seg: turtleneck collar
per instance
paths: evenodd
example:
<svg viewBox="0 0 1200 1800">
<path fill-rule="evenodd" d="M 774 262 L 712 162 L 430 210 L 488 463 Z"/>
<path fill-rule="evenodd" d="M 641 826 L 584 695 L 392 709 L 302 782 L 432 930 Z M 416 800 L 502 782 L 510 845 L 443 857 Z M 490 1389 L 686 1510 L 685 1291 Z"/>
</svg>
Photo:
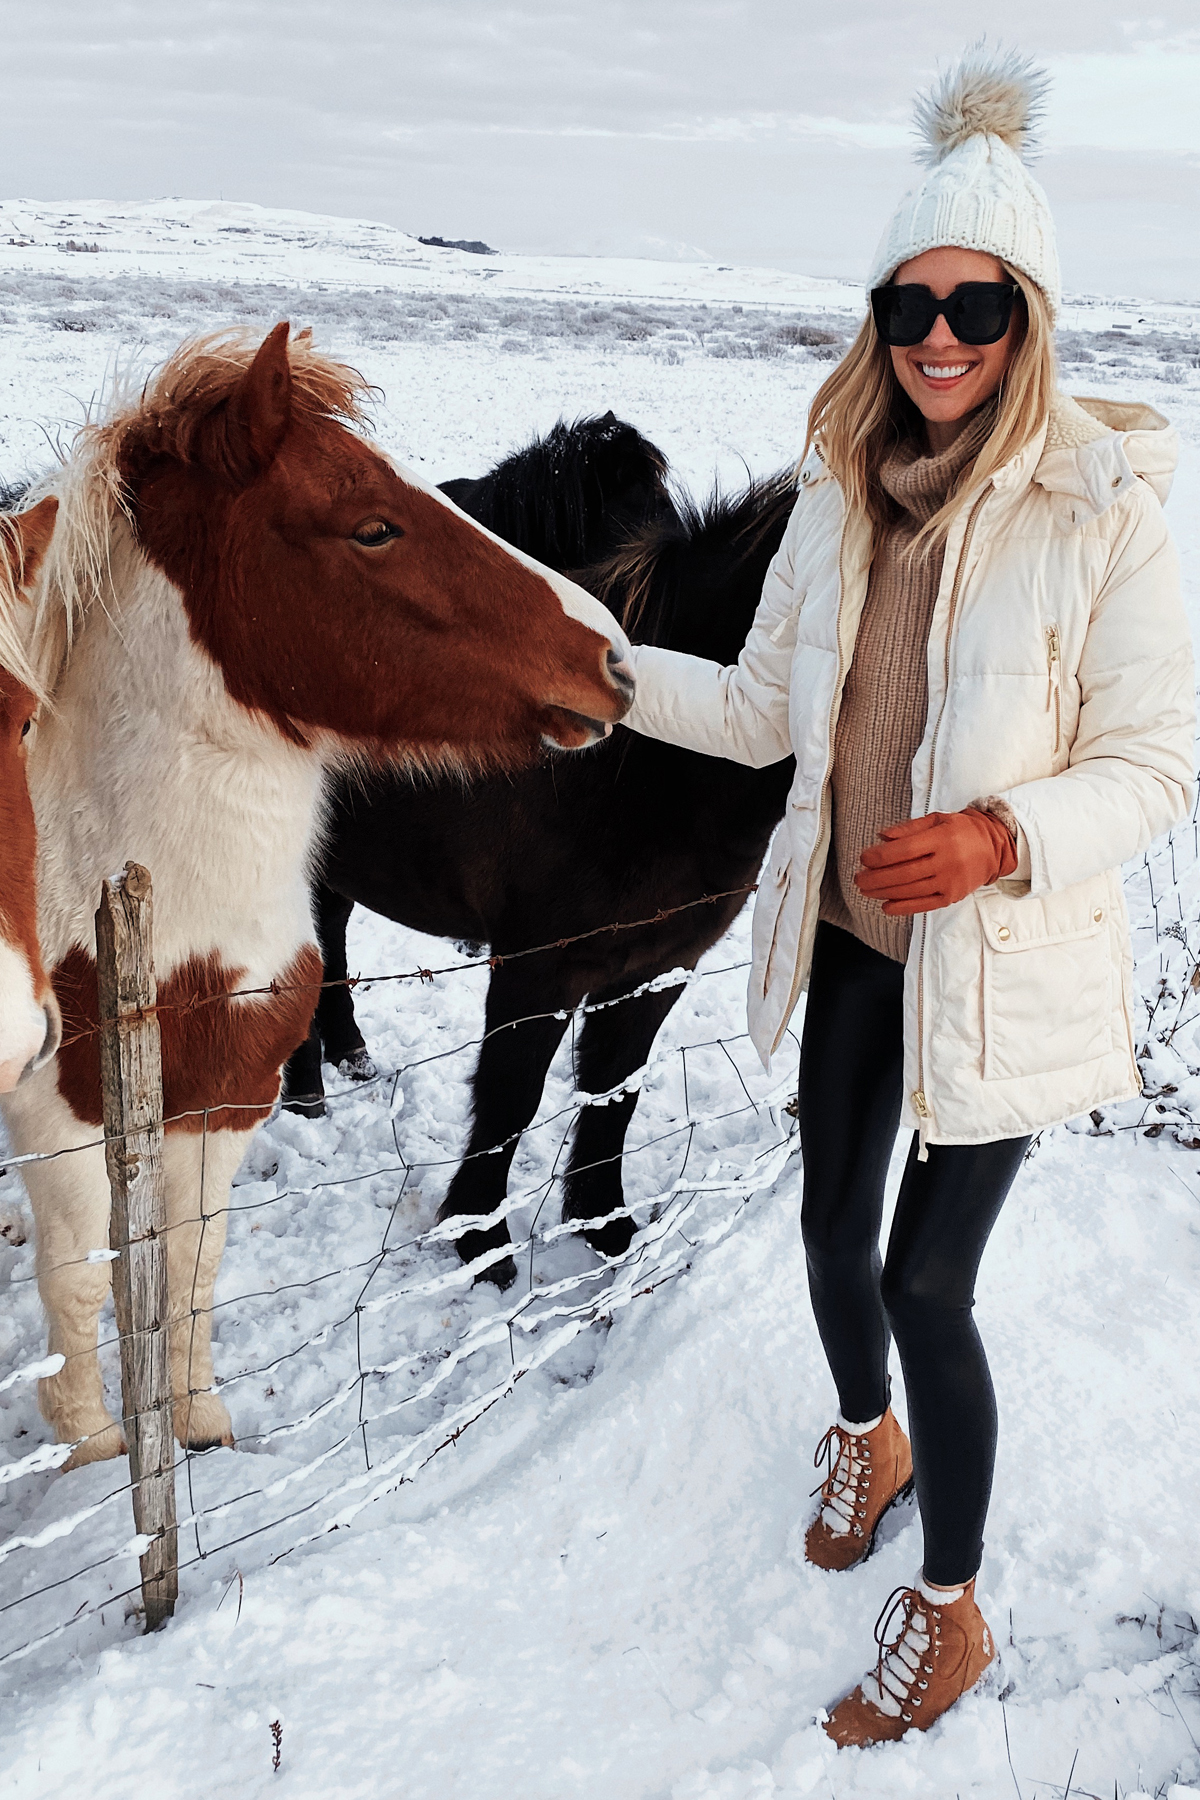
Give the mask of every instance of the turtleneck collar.
<svg viewBox="0 0 1200 1800">
<path fill-rule="evenodd" d="M 930 454 L 919 439 L 907 439 L 890 450 L 879 467 L 878 480 L 885 491 L 920 527 L 932 519 L 944 503 L 954 482 L 965 467 L 975 459 L 994 426 L 997 408 L 993 398 L 979 408 L 949 447 L 939 454 Z"/>
</svg>

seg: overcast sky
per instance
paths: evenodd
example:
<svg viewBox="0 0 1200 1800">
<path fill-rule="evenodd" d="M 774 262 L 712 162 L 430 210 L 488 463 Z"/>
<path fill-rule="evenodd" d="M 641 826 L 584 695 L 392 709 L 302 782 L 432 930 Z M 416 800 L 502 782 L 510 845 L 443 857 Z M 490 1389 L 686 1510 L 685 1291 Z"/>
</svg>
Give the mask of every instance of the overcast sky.
<svg viewBox="0 0 1200 1800">
<path fill-rule="evenodd" d="M 1056 208 L 1067 289 L 1200 299 L 1200 8 L 1194 0 L 1012 0 L 917 6 L 898 0 L 534 0 L 506 7 L 483 0 L 49 0 L 0 0 L 3 27 L 0 192 L 38 199 L 185 197 L 235 199 L 387 221 L 416 232 L 482 238 L 510 250 L 700 256 L 858 278 L 884 222 L 912 175 L 906 127 L 914 88 L 984 29 L 1045 60 L 1055 80 L 1039 173 Z"/>
</svg>

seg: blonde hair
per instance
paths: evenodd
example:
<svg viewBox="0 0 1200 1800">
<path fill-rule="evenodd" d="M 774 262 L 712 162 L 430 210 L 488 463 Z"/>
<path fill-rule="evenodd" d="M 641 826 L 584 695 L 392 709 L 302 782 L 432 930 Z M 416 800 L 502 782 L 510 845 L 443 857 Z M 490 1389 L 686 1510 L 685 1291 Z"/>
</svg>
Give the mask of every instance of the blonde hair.
<svg viewBox="0 0 1200 1800">
<path fill-rule="evenodd" d="M 870 309 L 850 350 L 815 395 L 810 409 L 802 461 L 814 445 L 844 491 L 847 509 L 866 512 L 876 535 L 894 516 L 877 474 L 886 454 L 905 438 L 914 436 L 923 428 L 921 415 L 894 375 L 890 351 L 877 332 Z M 944 504 L 917 536 L 911 550 L 921 556 L 944 539 L 969 490 L 998 470 L 1036 436 L 1046 422 L 1056 382 L 1051 319 L 1047 302 L 1040 288 L 1017 270 L 1006 271 L 1018 285 L 1024 304 L 1024 330 L 998 390 L 993 427 L 977 456 L 957 477 Z"/>
</svg>

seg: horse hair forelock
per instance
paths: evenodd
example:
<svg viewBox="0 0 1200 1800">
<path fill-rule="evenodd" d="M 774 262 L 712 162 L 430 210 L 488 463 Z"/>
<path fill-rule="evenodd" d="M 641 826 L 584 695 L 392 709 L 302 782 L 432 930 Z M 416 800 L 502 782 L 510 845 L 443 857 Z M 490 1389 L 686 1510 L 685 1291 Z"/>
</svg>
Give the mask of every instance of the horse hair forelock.
<svg viewBox="0 0 1200 1800">
<path fill-rule="evenodd" d="M 103 606 L 114 532 L 132 525 L 131 500 L 122 476 L 122 462 L 137 447 L 189 464 L 195 462 L 204 424 L 226 403 L 248 369 L 263 340 L 256 334 L 240 328 L 191 338 L 140 382 L 131 368 L 118 366 L 112 373 L 97 416 L 85 418 L 60 465 L 27 491 L 18 510 L 24 512 L 52 493 L 60 499 L 56 527 L 37 582 L 29 629 L 8 625 L 19 604 L 12 575 L 0 558 L 0 661 L 44 699 L 58 677 L 79 625 L 93 604 Z M 365 425 L 372 385 L 356 370 L 316 351 L 306 330 L 291 338 L 288 348 L 293 412 L 314 420 L 333 419 L 353 428 Z"/>
</svg>

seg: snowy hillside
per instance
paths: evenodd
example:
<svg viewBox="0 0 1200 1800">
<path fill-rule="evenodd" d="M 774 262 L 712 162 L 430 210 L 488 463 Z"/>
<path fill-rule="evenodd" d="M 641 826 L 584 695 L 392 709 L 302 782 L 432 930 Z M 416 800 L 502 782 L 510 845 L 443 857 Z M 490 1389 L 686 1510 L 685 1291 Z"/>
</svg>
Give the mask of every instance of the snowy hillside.
<svg viewBox="0 0 1200 1800">
<path fill-rule="evenodd" d="M 627 1268 L 602 1274 L 577 1238 L 559 1232 L 554 1172 L 574 1114 L 568 1043 L 513 1167 L 514 1235 L 529 1241 L 514 1290 L 472 1290 L 433 1219 L 465 1137 L 465 1084 L 481 1027 L 485 969 L 410 978 L 461 961 L 454 948 L 356 912 L 350 965 L 368 977 L 355 1004 L 383 1078 L 365 1089 L 334 1079 L 328 1119 L 277 1118 L 260 1133 L 239 1178 L 217 1299 L 215 1356 L 239 1445 L 180 1466 L 181 1607 L 165 1633 L 139 1636 L 125 1463 L 53 1474 L 30 1381 L 1 1385 L 44 1348 L 26 1203 L 15 1171 L 0 1176 L 0 1793 L 119 1800 L 246 1800 L 263 1793 L 449 1800 L 763 1800 L 775 1794 L 1042 1800 L 1072 1794 L 1200 1792 L 1195 1493 L 1200 1486 L 1200 1159 L 1188 1121 L 1200 1060 L 1189 1019 L 1144 1105 L 1043 1138 L 1009 1200 L 983 1268 L 978 1311 L 1002 1405 L 1000 1459 L 980 1595 L 1006 1655 L 1006 1699 L 968 1699 L 922 1742 L 839 1757 L 812 1720 L 863 1672 L 878 1607 L 921 1557 L 916 1517 L 904 1512 L 864 1570 L 829 1578 L 800 1560 L 815 1446 L 835 1405 L 808 1307 L 798 1229 L 801 1172 L 783 1105 L 794 1086 L 794 1040 L 765 1077 L 744 1038 L 748 915 L 709 956 L 658 1040 L 630 1136 L 625 1187 L 645 1231 Z M 557 418 L 612 408 L 660 445 L 693 492 L 783 467 L 798 453 L 807 401 L 854 328 L 862 296 L 835 283 L 715 266 L 493 256 L 432 249 L 388 227 L 224 204 L 50 205 L 0 204 L 0 481 L 42 469 L 120 363 L 149 364 L 188 332 L 289 317 L 378 384 L 378 438 L 435 479 L 478 472 Z M 1185 455 L 1169 511 L 1200 620 L 1200 310 L 1082 295 L 1065 308 L 1060 349 L 1070 390 L 1150 402 L 1180 425 Z M 1183 841 L 1130 882 L 1144 991 L 1175 966 L 1174 897 L 1194 919 L 1194 852 Z"/>
</svg>

